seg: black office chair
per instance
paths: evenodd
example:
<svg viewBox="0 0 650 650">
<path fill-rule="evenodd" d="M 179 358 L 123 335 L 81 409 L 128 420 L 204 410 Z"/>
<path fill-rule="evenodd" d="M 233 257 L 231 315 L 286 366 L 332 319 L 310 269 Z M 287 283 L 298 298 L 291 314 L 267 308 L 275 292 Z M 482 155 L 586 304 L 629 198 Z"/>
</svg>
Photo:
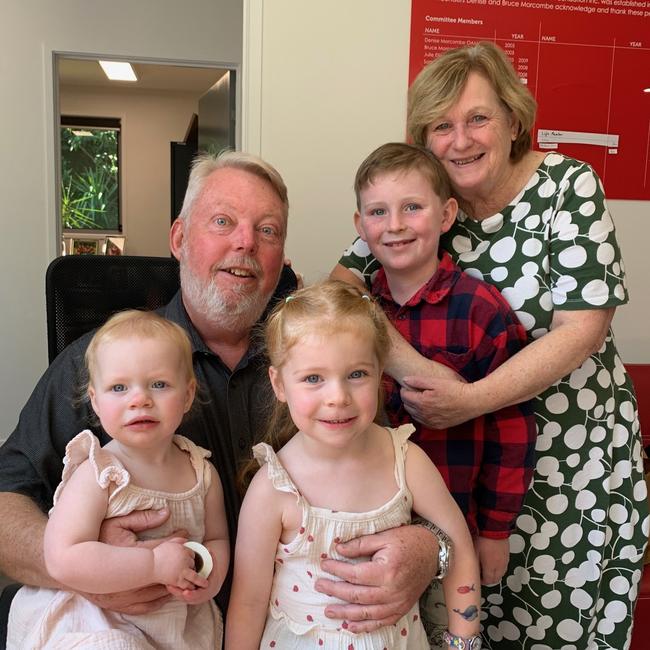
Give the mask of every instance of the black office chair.
<svg viewBox="0 0 650 650">
<path fill-rule="evenodd" d="M 56 258 L 50 264 L 46 273 L 46 308 L 49 364 L 69 344 L 85 333 L 100 326 L 114 313 L 128 308 L 154 310 L 168 303 L 180 287 L 178 261 L 171 257 L 72 255 Z M 290 267 L 285 266 L 282 271 L 278 286 L 269 305 L 269 310 L 277 300 L 284 297 L 297 287 L 297 277 Z"/>
<path fill-rule="evenodd" d="M 46 303 L 49 363 L 70 343 L 83 334 L 102 325 L 114 312 L 129 308 L 152 310 L 165 305 L 174 295 L 179 287 L 179 263 L 174 257 L 70 255 L 57 258 L 50 263 L 46 273 Z"/>
</svg>

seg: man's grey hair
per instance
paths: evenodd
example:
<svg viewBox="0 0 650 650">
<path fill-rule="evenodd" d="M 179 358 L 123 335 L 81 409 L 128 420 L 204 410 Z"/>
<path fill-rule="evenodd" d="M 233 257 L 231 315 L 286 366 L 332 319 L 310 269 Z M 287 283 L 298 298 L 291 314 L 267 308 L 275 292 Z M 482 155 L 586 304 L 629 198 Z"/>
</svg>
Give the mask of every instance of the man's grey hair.
<svg viewBox="0 0 650 650">
<path fill-rule="evenodd" d="M 209 153 L 203 153 L 196 157 L 193 162 L 187 188 L 179 218 L 189 224 L 192 211 L 195 203 L 203 188 L 205 180 L 216 170 L 226 168 L 239 169 L 252 174 L 269 183 L 282 202 L 285 221 L 288 216 L 289 206 L 287 188 L 279 172 L 271 165 L 259 157 L 248 153 L 229 150 L 225 150 L 217 155 Z"/>
</svg>

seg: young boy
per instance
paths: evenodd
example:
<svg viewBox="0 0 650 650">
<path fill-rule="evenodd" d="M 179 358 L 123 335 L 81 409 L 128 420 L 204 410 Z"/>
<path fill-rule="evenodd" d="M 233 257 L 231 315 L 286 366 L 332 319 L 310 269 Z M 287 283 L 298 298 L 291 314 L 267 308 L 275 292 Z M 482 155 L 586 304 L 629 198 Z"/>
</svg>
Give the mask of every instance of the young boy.
<svg viewBox="0 0 650 650">
<path fill-rule="evenodd" d="M 372 291 L 395 328 L 422 355 L 452 368 L 468 382 L 483 378 L 526 344 L 526 333 L 499 290 L 462 272 L 438 246 L 440 236 L 453 225 L 458 207 L 446 173 L 439 161 L 424 148 L 401 143 L 389 143 L 378 148 L 361 164 L 354 181 L 358 208 L 354 217 L 356 229 L 382 267 L 373 281 Z M 444 478 L 449 489 L 463 511 L 477 547 L 484 584 L 497 583 L 506 571 L 509 553 L 508 540 L 533 474 L 536 426 L 529 402 L 509 407 L 444 431 L 432 430 L 417 422 L 413 440 L 429 454 Z M 411 420 L 401 401 L 398 383 L 386 376 L 386 411 L 394 426 Z M 435 605 L 438 595 L 432 592 L 422 607 L 425 614 L 445 609 Z"/>
</svg>

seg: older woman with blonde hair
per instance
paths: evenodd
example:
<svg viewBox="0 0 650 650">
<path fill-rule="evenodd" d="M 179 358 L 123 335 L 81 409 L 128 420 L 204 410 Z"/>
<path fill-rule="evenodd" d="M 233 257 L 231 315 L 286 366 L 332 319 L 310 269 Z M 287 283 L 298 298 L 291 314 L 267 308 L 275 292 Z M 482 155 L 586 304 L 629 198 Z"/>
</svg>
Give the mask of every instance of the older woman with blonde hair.
<svg viewBox="0 0 650 650">
<path fill-rule="evenodd" d="M 628 301 L 623 267 L 601 181 L 589 165 L 556 152 L 546 153 L 531 150 L 531 130 L 535 118 L 536 102 L 518 78 L 505 54 L 493 43 L 485 42 L 447 52 L 423 69 L 408 92 L 408 132 L 415 143 L 429 147 L 447 170 L 460 209 L 457 221 L 440 243 L 462 269 L 496 286 L 508 300 L 528 332 L 529 344 L 487 377 L 469 384 L 424 358 L 396 334 L 388 370 L 402 385 L 402 401 L 414 418 L 434 428 L 444 428 L 534 397 L 538 429 L 536 472 L 511 538 L 509 569 L 499 584 L 483 588 L 484 647 L 545 649 L 628 648 L 649 523 L 635 394 L 615 347 L 610 325 L 616 307 Z M 363 240 L 354 242 L 332 274 L 339 278 L 370 283 L 377 266 Z"/>
</svg>

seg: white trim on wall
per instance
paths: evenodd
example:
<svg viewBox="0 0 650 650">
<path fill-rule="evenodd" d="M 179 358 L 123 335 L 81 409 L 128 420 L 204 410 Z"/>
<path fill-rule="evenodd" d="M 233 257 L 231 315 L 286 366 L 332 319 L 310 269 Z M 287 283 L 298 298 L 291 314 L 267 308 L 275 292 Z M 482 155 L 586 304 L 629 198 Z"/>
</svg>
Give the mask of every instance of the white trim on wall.
<svg viewBox="0 0 650 650">
<path fill-rule="evenodd" d="M 58 93 L 58 76 L 57 59 L 55 49 L 43 42 L 42 46 L 44 94 L 45 102 L 44 110 L 45 148 L 43 159 L 46 165 L 44 176 L 45 202 L 47 218 L 45 230 L 46 234 L 46 260 L 51 260 L 60 255 L 61 230 L 57 206 L 60 201 L 60 182 L 57 161 L 60 157 L 59 127 L 57 121 L 59 116 L 58 107 L 59 100 Z"/>
<path fill-rule="evenodd" d="M 243 7 L 242 77 L 241 82 L 241 150 L 261 156 L 262 80 L 263 28 L 264 0 L 244 0 Z"/>
</svg>

